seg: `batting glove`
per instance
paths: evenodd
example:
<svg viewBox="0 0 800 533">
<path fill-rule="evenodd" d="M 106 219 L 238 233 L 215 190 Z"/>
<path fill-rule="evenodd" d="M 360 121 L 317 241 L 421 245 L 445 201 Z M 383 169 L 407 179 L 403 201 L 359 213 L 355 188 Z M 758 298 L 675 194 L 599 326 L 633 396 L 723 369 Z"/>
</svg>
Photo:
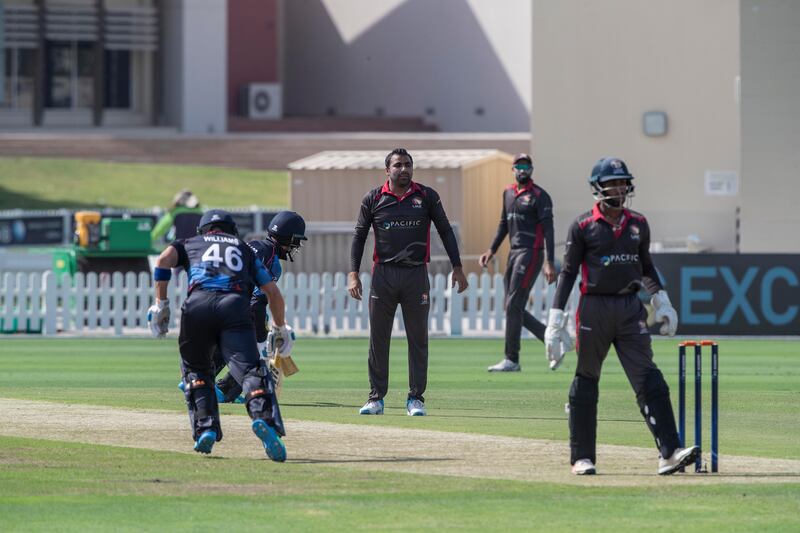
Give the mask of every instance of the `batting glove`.
<svg viewBox="0 0 800 533">
<path fill-rule="evenodd" d="M 287 324 L 279 327 L 273 324 L 272 328 L 271 328 L 274 333 L 273 340 L 278 356 L 283 358 L 291 356 L 291 355 L 295 340 L 295 334 L 292 328 Z"/>
<path fill-rule="evenodd" d="M 169 326 L 170 314 L 169 299 L 163 299 L 165 300 L 160 300 L 149 308 L 147 314 L 147 320 L 153 337 L 162 338 L 167 334 Z"/>
</svg>

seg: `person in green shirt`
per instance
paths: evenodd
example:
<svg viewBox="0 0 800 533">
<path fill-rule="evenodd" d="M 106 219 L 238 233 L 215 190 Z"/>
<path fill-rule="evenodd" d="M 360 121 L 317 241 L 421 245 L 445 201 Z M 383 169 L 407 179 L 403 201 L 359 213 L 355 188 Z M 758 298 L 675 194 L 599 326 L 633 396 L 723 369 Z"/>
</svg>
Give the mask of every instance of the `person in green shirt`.
<svg viewBox="0 0 800 533">
<path fill-rule="evenodd" d="M 183 189 L 176 194 L 166 213 L 160 218 L 151 232 L 151 241 L 154 248 L 161 248 L 164 244 L 163 240 L 166 235 L 169 242 L 178 239 L 184 239 L 197 235 L 197 227 L 203 212 L 196 195 L 190 189 Z"/>
</svg>

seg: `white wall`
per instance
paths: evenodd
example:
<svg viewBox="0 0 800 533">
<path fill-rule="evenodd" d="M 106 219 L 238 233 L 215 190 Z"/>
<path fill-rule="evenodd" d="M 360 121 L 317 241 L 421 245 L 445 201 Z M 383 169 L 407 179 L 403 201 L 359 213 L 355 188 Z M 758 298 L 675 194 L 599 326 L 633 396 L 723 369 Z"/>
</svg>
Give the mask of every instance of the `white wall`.
<svg viewBox="0 0 800 533">
<path fill-rule="evenodd" d="M 187 133 L 224 133 L 227 128 L 227 0 L 183 0 L 183 57 L 182 104 L 183 112 L 181 130 Z"/>
<path fill-rule="evenodd" d="M 742 0 L 741 5 L 742 58 L 741 110 L 742 118 L 742 165 L 744 201 L 742 211 L 742 252 L 800 252 L 800 213 L 797 190 L 800 179 L 800 2 L 779 0 Z"/>
<path fill-rule="evenodd" d="M 382 108 L 387 116 L 421 116 L 444 131 L 529 131 L 531 54 L 530 0 L 505 0 L 498 2 L 483 0 L 292 0 L 285 3 L 285 111 L 291 115 L 324 115 L 332 107 L 338 115 L 375 116 L 377 108 Z"/>
<path fill-rule="evenodd" d="M 531 75 L 532 47 L 531 2 L 523 0 L 498 2 L 482 0 L 467 0 L 488 41 L 491 45 L 518 95 L 529 112 L 531 107 Z"/>
<path fill-rule="evenodd" d="M 653 240 L 675 242 L 695 233 L 716 251 L 735 251 L 735 213 L 742 196 L 712 196 L 705 193 L 705 171 L 728 171 L 740 174 L 740 132 L 739 111 L 734 89 L 739 70 L 739 5 L 728 0 L 603 0 L 542 0 L 533 3 L 533 45 L 532 152 L 536 169 L 534 178 L 554 197 L 557 241 L 563 241 L 570 222 L 593 205 L 587 181 L 594 163 L 602 156 L 615 156 L 626 160 L 638 186 L 632 208 L 643 212 L 651 222 Z M 669 133 L 662 137 L 646 137 L 642 132 L 642 113 L 652 110 L 667 112 Z"/>
<path fill-rule="evenodd" d="M 227 90 L 227 0 L 169 0 L 164 3 L 164 111 L 166 122 L 179 128 L 183 133 L 225 133 L 227 126 L 226 100 Z"/>
</svg>

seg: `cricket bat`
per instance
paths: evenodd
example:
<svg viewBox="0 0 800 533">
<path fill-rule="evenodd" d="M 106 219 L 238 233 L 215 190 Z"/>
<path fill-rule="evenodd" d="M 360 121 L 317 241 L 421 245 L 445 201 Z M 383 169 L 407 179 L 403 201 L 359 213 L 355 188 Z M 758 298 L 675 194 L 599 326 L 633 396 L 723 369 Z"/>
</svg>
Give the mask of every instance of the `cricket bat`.
<svg viewBox="0 0 800 533">
<path fill-rule="evenodd" d="M 299 369 L 293 360 L 291 356 L 280 357 L 278 353 L 279 345 L 276 341 L 275 337 L 271 331 L 268 335 L 267 344 L 269 353 L 272 354 L 270 358 L 273 366 L 279 371 L 281 379 L 284 376 L 288 377 L 297 373 Z"/>
<path fill-rule="evenodd" d="M 284 376 L 288 377 L 293 375 L 299 371 L 298 367 L 296 365 L 291 356 L 281 357 L 278 355 L 276 350 L 275 356 L 276 360 L 276 364 L 281 370 Z"/>
</svg>

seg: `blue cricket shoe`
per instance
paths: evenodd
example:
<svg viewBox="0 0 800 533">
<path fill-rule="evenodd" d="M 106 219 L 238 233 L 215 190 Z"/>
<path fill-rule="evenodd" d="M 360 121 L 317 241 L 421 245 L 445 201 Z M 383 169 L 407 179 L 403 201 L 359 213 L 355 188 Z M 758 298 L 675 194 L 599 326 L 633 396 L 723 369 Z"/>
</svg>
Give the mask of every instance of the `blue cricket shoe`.
<svg viewBox="0 0 800 533">
<path fill-rule="evenodd" d="M 199 453 L 208 454 L 212 451 L 213 446 L 216 442 L 217 436 L 216 432 L 212 430 L 205 430 L 201 435 L 196 441 L 194 446 L 194 450 Z"/>
<path fill-rule="evenodd" d="M 284 462 L 287 456 L 285 446 L 274 428 L 270 426 L 263 420 L 254 420 L 251 427 L 256 436 L 261 440 L 265 449 L 267 456 L 272 460 L 276 462 Z"/>
</svg>

